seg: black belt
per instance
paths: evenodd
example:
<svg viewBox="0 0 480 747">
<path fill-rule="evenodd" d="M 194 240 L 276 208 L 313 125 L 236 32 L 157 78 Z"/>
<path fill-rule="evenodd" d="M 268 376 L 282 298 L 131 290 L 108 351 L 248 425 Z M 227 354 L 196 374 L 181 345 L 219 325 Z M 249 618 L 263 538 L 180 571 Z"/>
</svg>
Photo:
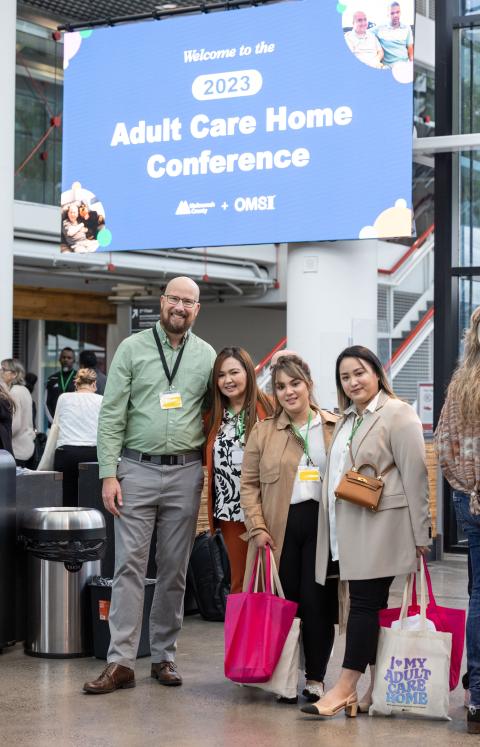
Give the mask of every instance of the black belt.
<svg viewBox="0 0 480 747">
<path fill-rule="evenodd" d="M 143 453 L 136 450 L 124 447 L 122 451 L 122 455 L 129 459 L 140 462 L 146 462 L 151 464 L 172 466 L 181 465 L 185 465 L 196 461 L 200 461 L 202 457 L 201 451 L 193 451 L 182 454 L 164 455 Z"/>
</svg>

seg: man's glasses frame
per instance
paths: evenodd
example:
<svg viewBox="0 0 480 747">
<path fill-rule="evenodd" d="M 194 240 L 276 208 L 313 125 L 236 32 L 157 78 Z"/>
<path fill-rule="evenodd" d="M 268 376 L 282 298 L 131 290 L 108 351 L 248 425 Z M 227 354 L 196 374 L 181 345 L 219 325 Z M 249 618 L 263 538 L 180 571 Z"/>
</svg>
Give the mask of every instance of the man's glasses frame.
<svg viewBox="0 0 480 747">
<path fill-rule="evenodd" d="M 192 299 L 186 298 L 181 298 L 177 296 L 168 294 L 169 295 L 164 295 L 165 298 L 170 305 L 175 306 L 181 302 L 184 307 L 190 309 L 194 307 L 198 302 L 198 301 Z"/>
</svg>

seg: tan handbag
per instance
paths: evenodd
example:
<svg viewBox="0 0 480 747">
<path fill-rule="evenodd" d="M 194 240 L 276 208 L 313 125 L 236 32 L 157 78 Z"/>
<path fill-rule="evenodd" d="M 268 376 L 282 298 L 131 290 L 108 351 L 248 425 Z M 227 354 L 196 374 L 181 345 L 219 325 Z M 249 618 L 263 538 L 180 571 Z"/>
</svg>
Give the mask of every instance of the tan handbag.
<svg viewBox="0 0 480 747">
<path fill-rule="evenodd" d="M 376 466 L 369 463 L 364 463 L 360 467 L 356 467 L 350 442 L 349 448 L 352 464 L 352 468 L 345 473 L 335 490 L 335 495 L 337 499 L 342 499 L 361 507 L 364 507 L 374 512 L 378 511 L 384 486 L 384 477 L 395 465 L 395 463 L 390 464 L 380 475 Z M 361 473 L 361 470 L 365 467 L 369 467 L 373 470 L 376 477 L 372 477 Z"/>
</svg>

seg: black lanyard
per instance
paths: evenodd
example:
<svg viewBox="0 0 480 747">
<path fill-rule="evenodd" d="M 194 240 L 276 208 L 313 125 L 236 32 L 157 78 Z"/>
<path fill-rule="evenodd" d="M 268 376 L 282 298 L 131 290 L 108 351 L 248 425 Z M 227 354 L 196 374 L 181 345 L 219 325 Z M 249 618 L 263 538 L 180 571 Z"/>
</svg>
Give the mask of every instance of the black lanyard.
<svg viewBox="0 0 480 747">
<path fill-rule="evenodd" d="M 155 325 L 152 329 L 157 346 L 159 351 L 160 357 L 166 377 L 171 388 L 174 379 L 179 367 L 182 358 L 186 343 L 186 339 L 177 357 L 172 372 L 169 370 L 159 336 Z"/>
</svg>

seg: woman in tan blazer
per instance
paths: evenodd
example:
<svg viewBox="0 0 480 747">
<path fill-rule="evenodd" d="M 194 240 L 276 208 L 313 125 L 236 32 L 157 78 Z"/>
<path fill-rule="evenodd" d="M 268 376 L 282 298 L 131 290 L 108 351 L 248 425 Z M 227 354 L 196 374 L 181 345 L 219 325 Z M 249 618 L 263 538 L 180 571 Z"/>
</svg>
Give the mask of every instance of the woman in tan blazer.
<svg viewBox="0 0 480 747">
<path fill-rule="evenodd" d="M 315 582 L 315 558 L 321 482 L 326 462 L 326 455 L 337 416 L 317 407 L 312 395 L 313 385 L 308 365 L 298 357 L 291 355 L 280 357 L 272 370 L 272 387 L 276 407 L 275 416 L 255 425 L 246 446 L 240 486 L 241 504 L 249 540 L 245 580 L 248 584 L 257 549 L 269 544 L 273 550 L 286 598 L 299 603 L 299 613 L 302 623 L 306 670 L 306 685 L 303 694 L 311 703 L 323 696 L 323 682 L 334 639 L 334 626 L 337 609 L 337 578 L 324 578 L 321 585 Z"/>
<path fill-rule="evenodd" d="M 417 557 L 426 552 L 429 541 L 429 514 L 427 474 L 422 426 L 413 408 L 395 397 L 379 360 L 369 349 L 354 345 L 341 353 L 336 362 L 336 381 L 341 418 L 335 429 L 323 483 L 322 504 L 319 521 L 316 565 L 316 579 L 324 584 L 330 555 L 339 560 L 340 578 L 349 582 L 350 609 L 347 623 L 345 656 L 339 680 L 321 702 L 301 709 L 316 716 L 330 717 L 344 709 L 348 715 L 355 716 L 359 705 L 355 686 L 368 665 L 374 667 L 378 640 L 378 612 L 387 606 L 390 586 L 395 576 L 412 572 L 417 568 Z M 356 467 L 369 463 L 375 466 L 377 476 L 393 465 L 385 475 L 383 492 L 378 513 L 334 497 L 335 489 L 344 473 L 352 467 L 349 444 Z M 361 711 L 366 710 L 371 702 L 372 683 L 360 706 Z M 366 467 L 365 473 L 372 474 Z"/>
</svg>

